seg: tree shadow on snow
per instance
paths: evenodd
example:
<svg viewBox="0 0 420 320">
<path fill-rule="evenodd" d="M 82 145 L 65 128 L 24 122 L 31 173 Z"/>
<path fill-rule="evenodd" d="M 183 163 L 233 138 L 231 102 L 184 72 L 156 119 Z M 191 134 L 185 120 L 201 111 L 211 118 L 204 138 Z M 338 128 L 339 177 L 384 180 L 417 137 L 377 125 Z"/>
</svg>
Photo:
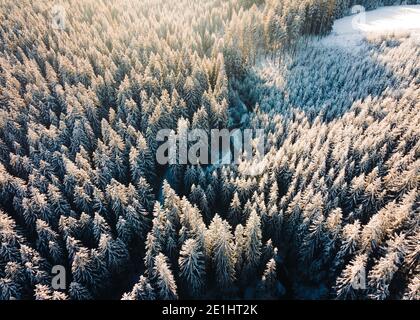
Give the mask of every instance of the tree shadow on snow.
<svg viewBox="0 0 420 320">
<path fill-rule="evenodd" d="M 368 97 L 374 98 L 379 96 L 389 87 L 395 87 L 400 81 L 396 75 L 379 61 L 372 48 L 365 46 L 356 49 L 309 42 L 296 49 L 294 54 L 282 54 L 282 59 L 265 59 L 252 69 L 242 81 L 237 83 L 237 90 L 242 101 L 251 109 L 258 103 L 263 112 L 275 111 L 284 115 L 288 115 L 295 108 L 303 110 L 311 121 L 318 115 L 322 115 L 322 120 L 328 122 L 343 115 L 358 100 L 362 101 Z"/>
</svg>

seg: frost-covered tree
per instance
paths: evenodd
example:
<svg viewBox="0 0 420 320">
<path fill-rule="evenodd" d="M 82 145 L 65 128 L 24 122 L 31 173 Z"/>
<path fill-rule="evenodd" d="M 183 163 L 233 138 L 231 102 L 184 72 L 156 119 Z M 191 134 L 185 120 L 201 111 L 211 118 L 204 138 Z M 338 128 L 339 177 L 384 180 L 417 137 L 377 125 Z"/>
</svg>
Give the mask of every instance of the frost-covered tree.
<svg viewBox="0 0 420 320">
<path fill-rule="evenodd" d="M 122 300 L 155 300 L 156 296 L 155 295 L 154 290 L 147 278 L 148 277 L 142 276 L 140 276 L 138 283 L 136 283 L 133 287 L 132 291 L 124 294 L 122 298 Z"/>
<path fill-rule="evenodd" d="M 352 46 L 330 46 L 341 34 L 319 41 L 331 31 L 335 19 L 351 14 L 355 3 L 370 11 L 382 5 L 420 4 L 418 0 L 403 1 L 299 0 L 276 1 L 238 0 L 154 1 L 152 5 L 140 6 L 134 1 L 116 0 L 107 3 L 90 0 L 62 2 L 66 15 L 66 30 L 57 30 L 44 21 L 51 9 L 48 2 L 23 0 L 19 2 L 3 1 L 0 11 L 0 299 L 89 299 L 122 297 L 128 299 L 196 298 L 205 292 L 208 298 L 280 297 L 286 292 L 292 298 L 333 298 L 416 299 L 418 295 L 418 228 L 419 176 L 418 47 L 411 31 L 406 34 L 370 35 L 356 45 L 364 54 L 356 55 Z M 160 129 L 168 129 L 178 136 L 187 129 L 264 129 L 264 156 L 261 162 L 234 164 L 158 164 L 155 159 L 162 142 L 156 139 Z M 50 289 L 52 265 L 66 265 L 70 286 L 61 293 Z M 352 284 L 363 267 L 367 268 L 366 289 L 356 290 Z M 131 292 L 123 293 L 134 274 L 140 279 Z M 251 176 L 248 169 L 263 168 L 261 172 Z M 181 147 L 179 139 L 172 146 Z"/>
<path fill-rule="evenodd" d="M 244 242 L 245 249 L 246 265 L 249 270 L 253 270 L 259 265 L 261 256 L 262 241 L 261 224 L 260 218 L 257 214 L 255 210 L 253 210 L 250 216 L 247 221 L 244 231 L 245 243 Z"/>
<path fill-rule="evenodd" d="M 241 222 L 241 216 L 242 212 L 241 203 L 237 192 L 235 192 L 233 196 L 232 200 L 230 204 L 229 215 L 229 221 L 233 222 L 232 223 L 232 225 L 235 225 Z"/>
<path fill-rule="evenodd" d="M 210 225 L 206 235 L 206 245 L 207 249 L 210 254 L 216 274 L 216 280 L 222 288 L 226 289 L 235 279 L 235 264 L 236 260 L 233 240 L 233 236 L 230 230 L 231 228 L 227 221 L 223 220 L 216 214 Z"/>
<path fill-rule="evenodd" d="M 185 287 L 192 297 L 197 297 L 200 293 L 203 288 L 205 281 L 205 258 L 203 250 L 200 246 L 200 242 L 193 239 L 187 239 L 182 246 L 178 263 L 179 264 L 180 274 L 181 279 L 185 282 Z"/>
<path fill-rule="evenodd" d="M 92 296 L 88 290 L 82 285 L 76 282 L 71 282 L 69 286 L 69 295 L 72 300 L 88 300 L 92 299 Z"/>
<path fill-rule="evenodd" d="M 363 297 L 367 288 L 366 283 L 366 272 L 367 254 L 360 254 L 355 257 L 344 269 L 341 274 L 337 279 L 336 284 L 337 294 L 337 298 L 344 299 L 354 299 L 358 297 Z"/>
<path fill-rule="evenodd" d="M 177 286 L 175 282 L 174 277 L 167 262 L 167 258 L 160 252 L 155 258 L 154 266 L 153 271 L 153 276 L 156 282 L 157 289 L 157 294 L 160 299 L 167 300 L 173 300 L 178 298 L 177 290 Z"/>
</svg>

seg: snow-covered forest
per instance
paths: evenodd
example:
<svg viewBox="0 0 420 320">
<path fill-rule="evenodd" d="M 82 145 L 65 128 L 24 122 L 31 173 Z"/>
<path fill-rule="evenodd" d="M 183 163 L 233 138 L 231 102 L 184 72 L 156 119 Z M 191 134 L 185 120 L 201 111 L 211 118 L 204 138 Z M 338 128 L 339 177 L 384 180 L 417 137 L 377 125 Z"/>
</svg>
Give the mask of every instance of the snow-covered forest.
<svg viewBox="0 0 420 320">
<path fill-rule="evenodd" d="M 64 0 L 60 2 L 37 0 L 0 0 L 0 300 L 23 299 L 52 300 L 119 299 L 129 300 L 194 299 L 420 299 L 420 101 L 420 0 Z M 160 164 L 155 159 L 160 143 L 156 138 L 159 129 L 170 129 L 179 132 L 186 129 L 265 129 L 264 171 L 257 175 L 247 175 L 247 161 L 240 165 Z M 54 265 L 65 267 L 65 289 L 57 289 L 52 285 Z M 355 14 L 362 14 L 361 28 L 354 31 Z M 380 31 L 393 20 L 396 28 L 384 32 Z M 382 18 L 382 24 L 368 20 Z M 54 21 L 57 9 L 61 20 Z"/>
</svg>

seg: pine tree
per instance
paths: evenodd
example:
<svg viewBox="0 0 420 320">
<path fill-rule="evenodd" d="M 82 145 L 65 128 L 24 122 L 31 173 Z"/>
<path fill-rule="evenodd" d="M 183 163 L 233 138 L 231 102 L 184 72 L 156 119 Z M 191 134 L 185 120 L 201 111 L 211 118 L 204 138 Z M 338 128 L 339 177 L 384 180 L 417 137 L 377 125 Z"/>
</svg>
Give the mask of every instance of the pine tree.
<svg viewBox="0 0 420 320">
<path fill-rule="evenodd" d="M 121 270 L 125 265 L 129 258 L 129 254 L 125 243 L 120 239 L 113 240 L 109 235 L 102 234 L 99 241 L 99 247 L 100 253 L 103 257 L 106 264 L 111 271 L 117 271 L 121 272 Z"/>
<path fill-rule="evenodd" d="M 411 37 L 388 35 L 370 37 L 361 43 L 363 58 L 312 38 L 328 35 L 336 18 L 351 14 L 353 4 L 370 11 L 380 5 L 404 4 L 398 0 L 283 0 L 254 0 L 191 2 L 154 1 L 159 5 L 139 6 L 133 1 L 119 0 L 121 6 L 95 1 L 72 0 L 71 8 L 65 3 L 68 25 L 64 30 L 46 29 L 45 15 L 50 9 L 47 1 L 26 1 L 24 8 L 19 2 L 8 1 L 0 10 L 0 210 L 0 299 L 90 299 L 115 297 L 111 291 L 124 285 L 136 270 L 144 274 L 123 299 L 157 299 L 177 297 L 176 279 L 181 285 L 179 297 L 201 297 L 207 284 L 206 297 L 280 298 L 285 290 L 277 278 L 288 279 L 291 298 L 328 298 L 419 299 L 419 250 L 418 219 L 420 147 L 418 124 L 418 49 Z M 167 128 L 179 134 L 190 129 L 264 128 L 266 170 L 259 176 L 247 176 L 247 161 L 238 166 L 172 164 L 156 166 L 157 132 Z M 67 266 L 70 285 L 66 293 L 51 289 L 51 265 Z M 139 37 L 129 37 L 141 26 L 143 32 Z M 367 269 L 366 290 L 360 275 Z M 419 0 L 409 0 L 406 4 L 419 4 Z M 307 284 L 320 290 L 306 290 Z"/>
<path fill-rule="evenodd" d="M 151 212 L 153 208 L 153 202 L 154 200 L 153 191 L 151 187 L 144 177 L 140 177 L 139 181 L 137 185 L 137 192 L 139 196 L 140 201 L 142 205 L 146 210 L 147 212 Z"/>
<path fill-rule="evenodd" d="M 342 236 L 343 240 L 339 251 L 337 255 L 337 259 L 336 263 L 339 264 L 341 259 L 356 252 L 360 244 L 360 230 L 361 226 L 359 221 L 357 219 L 354 223 L 345 225 L 342 231 Z"/>
<path fill-rule="evenodd" d="M 17 289 L 16 285 L 11 279 L 7 278 L 0 278 L 0 299 L 3 300 L 11 300 L 19 297 L 18 289 Z"/>
<path fill-rule="evenodd" d="M 183 244 L 180 252 L 180 256 L 178 262 L 180 270 L 180 275 L 184 282 L 185 282 L 185 286 L 192 297 L 196 297 L 201 293 L 205 281 L 204 277 L 205 273 L 205 257 L 202 249 L 199 242 L 193 239 L 188 239 Z"/>
<path fill-rule="evenodd" d="M 420 298 L 420 279 L 416 276 L 414 275 L 410 280 L 409 285 L 408 283 L 407 289 L 404 295 L 403 299 L 408 300 L 414 300 L 418 301 Z"/>
<path fill-rule="evenodd" d="M 196 186 L 192 185 L 191 189 L 190 200 L 197 205 L 200 210 L 203 214 L 205 218 L 210 219 L 210 210 L 205 192 L 204 191 L 201 187 L 200 185 Z"/>
<path fill-rule="evenodd" d="M 95 282 L 95 277 L 94 270 L 91 263 L 91 260 L 88 249 L 82 247 L 79 251 L 74 254 L 74 256 L 71 269 L 74 281 L 83 284 L 87 284 L 87 285 L 91 284 Z"/>
<path fill-rule="evenodd" d="M 242 273 L 242 269 L 244 264 L 245 254 L 245 248 L 246 240 L 244 234 L 244 229 L 242 225 L 238 224 L 236 227 L 234 235 L 235 239 L 235 246 L 236 266 L 236 270 L 239 275 Z"/>
<path fill-rule="evenodd" d="M 58 238 L 59 240 L 58 234 L 51 229 L 46 222 L 45 222 L 40 219 L 38 219 L 36 223 L 36 229 L 38 237 L 37 240 L 37 247 L 39 251 L 45 255 L 49 254 L 50 248 L 49 249 L 50 242 L 53 242 L 58 243 Z"/>
<path fill-rule="evenodd" d="M 167 258 L 160 252 L 155 258 L 153 270 L 153 275 L 155 279 L 156 283 L 158 289 L 157 294 L 160 299 L 167 300 L 174 300 L 178 298 L 177 291 L 177 286 L 174 279 L 173 275 L 167 262 Z"/>
<path fill-rule="evenodd" d="M 230 230 L 230 225 L 225 221 L 220 218 L 218 214 L 216 214 L 210 225 L 206 235 L 206 245 L 212 258 L 213 266 L 216 272 L 216 280 L 222 289 L 227 289 L 235 279 L 235 264 L 236 260 L 234 248 L 233 237 Z"/>
<path fill-rule="evenodd" d="M 274 259 L 272 257 L 267 263 L 264 270 L 261 281 L 261 286 L 263 291 L 262 295 L 269 298 L 274 296 L 276 288 L 277 282 L 277 278 L 276 263 Z"/>
<path fill-rule="evenodd" d="M 147 268 L 148 274 L 153 274 L 154 260 L 155 256 L 161 251 L 161 246 L 159 241 L 155 236 L 153 233 L 149 232 L 146 239 L 146 245 L 145 243 L 146 251 L 144 261 L 145 267 Z"/>
<path fill-rule="evenodd" d="M 241 214 L 242 214 L 241 203 L 237 192 L 235 192 L 232 199 L 230 206 L 229 215 L 229 220 L 234 226 L 241 222 L 242 219 Z"/>
<path fill-rule="evenodd" d="M 92 231 L 96 244 L 97 242 L 98 244 L 102 234 L 106 234 L 110 235 L 111 230 L 108 224 L 104 218 L 99 213 L 95 213 L 94 216 L 92 226 Z"/>
<path fill-rule="evenodd" d="M 364 293 L 366 288 L 364 285 L 365 284 L 367 256 L 366 254 L 360 254 L 355 257 L 345 268 L 337 279 L 336 281 L 337 297 L 340 299 L 354 299 L 360 296 L 364 297 Z"/>
<path fill-rule="evenodd" d="M 56 291 L 54 291 L 49 287 L 46 285 L 36 284 L 35 289 L 34 296 L 35 300 L 67 300 L 68 298 L 64 293 Z"/>
<path fill-rule="evenodd" d="M 247 221 L 244 231 L 245 241 L 245 255 L 247 263 L 247 268 L 251 271 L 255 269 L 259 265 L 261 256 L 262 240 L 261 224 L 261 220 L 255 210 L 253 210 L 250 216 Z"/>
<path fill-rule="evenodd" d="M 69 286 L 69 295 L 72 300 L 91 300 L 92 298 L 92 296 L 88 290 L 82 285 L 77 282 L 71 282 Z"/>
<path fill-rule="evenodd" d="M 390 295 L 389 287 L 394 276 L 399 269 L 404 259 L 406 249 L 405 236 L 403 235 L 396 235 L 393 239 L 388 241 L 387 251 L 386 255 L 379 260 L 369 273 L 369 282 L 368 284 L 371 292 L 369 296 L 373 299 L 380 300 L 386 300 Z"/>
<path fill-rule="evenodd" d="M 123 294 L 122 300 L 155 300 L 156 298 L 153 288 L 148 280 L 146 276 L 140 276 L 139 282 L 135 284 L 131 292 Z"/>
</svg>

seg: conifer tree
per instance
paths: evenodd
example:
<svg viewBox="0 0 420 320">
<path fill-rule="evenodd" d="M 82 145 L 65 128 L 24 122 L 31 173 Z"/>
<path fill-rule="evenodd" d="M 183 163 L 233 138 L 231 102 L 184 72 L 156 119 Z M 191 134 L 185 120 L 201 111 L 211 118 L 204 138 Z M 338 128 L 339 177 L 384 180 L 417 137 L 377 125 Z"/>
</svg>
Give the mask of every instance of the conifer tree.
<svg viewBox="0 0 420 320">
<path fill-rule="evenodd" d="M 236 260 L 234 248 L 233 237 L 230 230 L 230 225 L 225 221 L 220 218 L 218 214 L 216 214 L 210 225 L 206 235 L 206 245 L 212 258 L 213 266 L 216 272 L 216 279 L 220 286 L 225 289 L 235 280 L 235 264 Z"/>
<path fill-rule="evenodd" d="M 167 258 L 160 252 L 155 258 L 153 273 L 156 283 L 158 289 L 157 294 L 160 299 L 167 300 L 173 300 L 178 298 L 177 290 L 177 286 L 174 279 L 172 272 L 167 262 Z"/>
<path fill-rule="evenodd" d="M 255 210 L 253 210 L 250 216 L 247 221 L 246 225 L 244 229 L 245 243 L 245 255 L 247 263 L 247 267 L 249 270 L 253 270 L 259 265 L 261 256 L 262 240 L 261 223 L 261 219 L 257 214 Z"/>
<path fill-rule="evenodd" d="M 147 278 L 148 277 L 142 276 L 140 276 L 139 282 L 135 284 L 131 292 L 123 294 L 122 300 L 155 300 L 156 298 L 154 290 Z"/>
<path fill-rule="evenodd" d="M 239 193 L 235 192 L 232 199 L 230 206 L 229 215 L 229 221 L 231 221 L 232 225 L 236 225 L 241 222 L 241 214 L 242 212 L 241 207 L 241 203 L 239 199 L 238 194 Z"/>
<path fill-rule="evenodd" d="M 336 283 L 337 293 L 337 297 L 340 299 L 354 299 L 361 296 L 363 297 L 366 290 L 366 272 L 367 254 L 360 254 L 355 257 L 344 269 L 341 274 L 337 279 Z"/>
<path fill-rule="evenodd" d="M 196 297 L 200 294 L 203 287 L 205 281 L 204 277 L 205 273 L 205 257 L 202 249 L 199 242 L 193 239 L 187 239 L 184 243 L 181 249 L 179 261 L 180 275 L 184 281 L 188 291 L 192 297 Z"/>
</svg>

